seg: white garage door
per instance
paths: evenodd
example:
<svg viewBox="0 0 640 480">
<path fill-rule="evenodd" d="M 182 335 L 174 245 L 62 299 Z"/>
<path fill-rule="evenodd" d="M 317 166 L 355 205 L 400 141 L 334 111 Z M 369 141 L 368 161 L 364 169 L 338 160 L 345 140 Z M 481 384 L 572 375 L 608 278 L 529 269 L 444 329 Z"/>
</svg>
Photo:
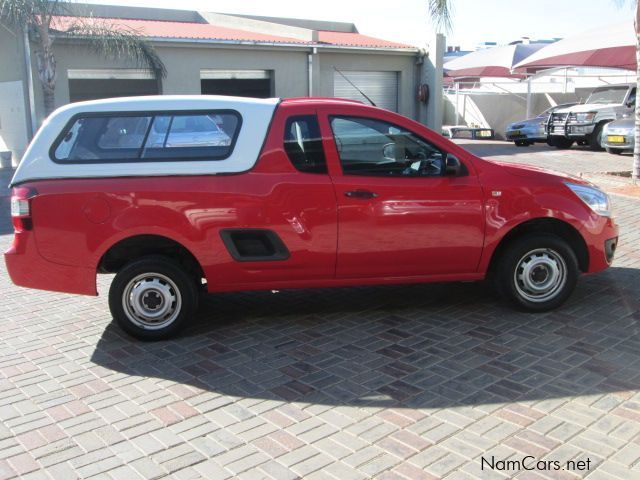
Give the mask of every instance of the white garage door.
<svg viewBox="0 0 640 480">
<path fill-rule="evenodd" d="M 361 93 L 349 83 L 349 81 L 355 85 L 379 107 L 398 112 L 398 72 L 371 71 L 367 72 L 363 71 L 346 71 L 342 70 L 342 76 L 339 72 L 334 71 L 334 97 L 346 98 L 361 101 L 368 103 Z M 348 78 L 348 82 L 343 76 Z"/>
</svg>

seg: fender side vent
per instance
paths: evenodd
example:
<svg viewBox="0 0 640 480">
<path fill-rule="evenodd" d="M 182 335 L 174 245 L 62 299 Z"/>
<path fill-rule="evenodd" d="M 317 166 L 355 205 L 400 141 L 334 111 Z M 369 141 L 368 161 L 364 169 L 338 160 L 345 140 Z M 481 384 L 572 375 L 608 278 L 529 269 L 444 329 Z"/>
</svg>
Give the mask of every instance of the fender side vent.
<svg viewBox="0 0 640 480">
<path fill-rule="evenodd" d="M 289 251 L 276 233 L 270 230 L 260 229 L 224 229 L 220 233 L 222 239 L 227 249 L 233 258 L 238 261 L 276 261 L 288 259 L 290 255 Z"/>
</svg>

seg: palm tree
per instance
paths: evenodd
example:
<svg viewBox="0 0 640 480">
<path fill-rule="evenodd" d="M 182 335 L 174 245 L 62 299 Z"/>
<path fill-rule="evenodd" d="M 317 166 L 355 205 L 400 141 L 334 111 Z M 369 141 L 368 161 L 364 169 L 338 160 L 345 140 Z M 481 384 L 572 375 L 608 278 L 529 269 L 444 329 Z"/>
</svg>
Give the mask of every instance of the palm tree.
<svg viewBox="0 0 640 480">
<path fill-rule="evenodd" d="M 450 30 L 451 26 L 452 0 L 428 0 L 428 8 L 431 18 L 439 29 Z"/>
<path fill-rule="evenodd" d="M 443 27 L 447 30 L 450 29 L 451 23 L 452 0 L 428 0 L 428 9 L 431 17 L 438 27 Z M 636 101 L 635 112 L 635 142 L 632 172 L 632 181 L 637 184 L 640 182 L 640 102 Z M 640 0 L 634 0 L 636 6 L 635 19 L 636 41 L 637 79 L 638 89 L 640 89 Z"/>
<path fill-rule="evenodd" d="M 111 59 L 124 59 L 130 61 L 143 68 L 150 70 L 158 80 L 166 76 L 166 68 L 150 43 L 138 35 L 136 31 L 114 27 L 102 20 L 90 17 L 82 18 L 78 17 L 69 25 L 59 27 L 58 16 L 69 15 L 68 2 L 64 0 L 0 0 L 0 21 L 18 32 L 26 30 L 28 37 L 35 45 L 37 69 L 43 92 L 45 114 L 48 116 L 55 108 L 55 89 L 57 76 L 56 63 L 53 46 L 55 40 L 58 36 L 79 38 L 87 42 L 88 46 L 98 54 Z"/>
</svg>

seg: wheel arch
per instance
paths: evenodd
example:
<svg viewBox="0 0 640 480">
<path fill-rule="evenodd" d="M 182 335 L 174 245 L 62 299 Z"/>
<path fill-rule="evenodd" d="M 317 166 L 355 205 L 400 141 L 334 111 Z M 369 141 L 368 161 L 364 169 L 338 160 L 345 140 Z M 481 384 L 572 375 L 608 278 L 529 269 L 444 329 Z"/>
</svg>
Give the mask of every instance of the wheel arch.
<svg viewBox="0 0 640 480">
<path fill-rule="evenodd" d="M 495 249 L 492 254 L 487 272 L 488 275 L 492 274 L 495 270 L 498 261 L 509 244 L 520 238 L 532 233 L 546 233 L 555 235 L 568 242 L 576 256 L 578 263 L 581 272 L 587 272 L 589 265 L 589 251 L 586 242 L 578 230 L 570 224 L 562 220 L 554 218 L 534 218 L 526 221 L 515 226 L 504 235 Z"/>
<path fill-rule="evenodd" d="M 594 127 L 593 131 L 590 136 L 591 140 L 594 144 L 597 143 L 598 148 L 603 148 L 601 144 L 601 137 L 605 125 L 614 121 L 615 117 L 611 118 L 609 117 L 607 118 L 602 118 L 598 120 Z M 595 137 L 596 138 L 591 138 L 591 137 Z"/>
<path fill-rule="evenodd" d="M 97 273 L 116 273 L 125 265 L 132 260 L 150 255 L 159 255 L 169 257 L 176 261 L 191 274 L 197 277 L 206 279 L 203 267 L 194 254 L 180 242 L 165 236 L 156 234 L 138 234 L 121 239 L 114 243 L 103 253 L 98 262 L 97 267 Z"/>
</svg>

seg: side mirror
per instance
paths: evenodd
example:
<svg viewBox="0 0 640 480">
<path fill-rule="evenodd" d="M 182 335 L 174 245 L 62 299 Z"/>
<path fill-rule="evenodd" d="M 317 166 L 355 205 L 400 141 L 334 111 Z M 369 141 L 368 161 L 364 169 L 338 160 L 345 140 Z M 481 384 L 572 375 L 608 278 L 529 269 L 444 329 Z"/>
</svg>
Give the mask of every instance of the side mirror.
<svg viewBox="0 0 640 480">
<path fill-rule="evenodd" d="M 462 174 L 464 170 L 463 166 L 459 159 L 451 154 L 447 154 L 445 162 L 445 175 L 452 176 L 458 176 Z"/>
</svg>

